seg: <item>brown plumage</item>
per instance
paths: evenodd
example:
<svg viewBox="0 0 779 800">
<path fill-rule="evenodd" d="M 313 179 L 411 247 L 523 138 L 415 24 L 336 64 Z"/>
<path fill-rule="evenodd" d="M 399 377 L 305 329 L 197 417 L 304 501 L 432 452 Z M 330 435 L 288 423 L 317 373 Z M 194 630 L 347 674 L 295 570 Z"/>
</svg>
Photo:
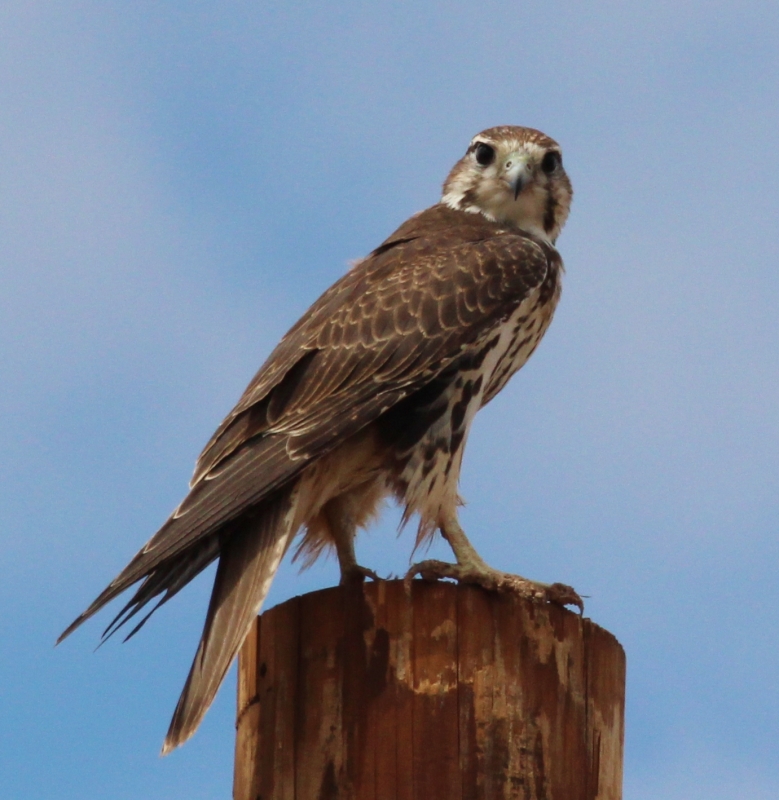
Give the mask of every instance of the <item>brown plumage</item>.
<svg viewBox="0 0 779 800">
<path fill-rule="evenodd" d="M 414 216 L 324 293 L 280 342 L 200 455 L 187 497 L 163 526 L 83 614 L 66 629 L 61 640 L 104 605 L 140 580 L 139 588 L 103 634 L 108 637 L 154 599 L 163 604 L 217 557 L 219 564 L 201 642 L 168 732 L 163 753 L 182 743 L 196 730 L 264 599 L 281 560 L 299 529 L 305 530 L 298 551 L 310 562 L 326 547 L 336 547 L 343 581 L 375 575 L 355 562 L 353 537 L 372 518 L 384 496 L 394 495 L 405 508 L 404 519 L 419 514 L 418 541 L 440 530 L 453 547 L 457 564 L 427 561 L 412 567 L 409 576 L 452 577 L 555 602 L 582 604 L 570 587 L 539 584 L 489 568 L 470 545 L 457 521 L 457 485 L 464 445 L 473 416 L 529 357 L 549 324 L 559 295 L 562 263 L 553 245 L 567 215 L 572 192 L 555 142 L 532 128 L 500 127 L 479 133 L 447 178 L 442 202 Z M 129 632 L 133 636 L 148 615 Z"/>
</svg>

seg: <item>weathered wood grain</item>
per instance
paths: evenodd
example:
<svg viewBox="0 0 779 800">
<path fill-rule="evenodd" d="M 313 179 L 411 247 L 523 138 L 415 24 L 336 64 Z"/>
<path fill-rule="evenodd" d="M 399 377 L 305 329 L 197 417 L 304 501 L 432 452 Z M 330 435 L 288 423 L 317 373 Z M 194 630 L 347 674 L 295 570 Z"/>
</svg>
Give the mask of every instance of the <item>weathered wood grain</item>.
<svg viewBox="0 0 779 800">
<path fill-rule="evenodd" d="M 236 800 L 405 800 L 621 800 L 625 668 L 624 652 L 612 635 L 572 612 L 455 584 L 414 582 L 410 595 L 399 580 L 323 590 L 289 601 L 261 615 L 240 654 L 234 795 Z"/>
</svg>

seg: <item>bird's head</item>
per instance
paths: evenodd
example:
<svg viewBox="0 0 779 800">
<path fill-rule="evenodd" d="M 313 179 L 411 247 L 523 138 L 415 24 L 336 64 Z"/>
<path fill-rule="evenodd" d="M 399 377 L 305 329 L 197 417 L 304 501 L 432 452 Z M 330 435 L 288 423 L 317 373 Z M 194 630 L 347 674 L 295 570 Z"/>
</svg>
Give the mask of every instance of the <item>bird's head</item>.
<svg viewBox="0 0 779 800">
<path fill-rule="evenodd" d="M 502 126 L 488 129 L 475 136 L 462 159 L 454 166 L 444 184 L 442 202 L 452 208 L 472 213 L 479 213 L 500 224 L 509 224 L 554 243 L 567 218 L 572 197 L 572 186 L 563 168 L 561 150 L 556 142 L 539 131 L 529 128 L 513 126 Z"/>
</svg>

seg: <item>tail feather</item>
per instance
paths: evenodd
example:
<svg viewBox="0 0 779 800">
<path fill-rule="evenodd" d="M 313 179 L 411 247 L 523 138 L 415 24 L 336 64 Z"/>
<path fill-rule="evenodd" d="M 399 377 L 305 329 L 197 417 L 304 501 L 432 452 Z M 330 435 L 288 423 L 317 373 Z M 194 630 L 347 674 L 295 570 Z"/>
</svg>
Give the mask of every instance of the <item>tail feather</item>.
<svg viewBox="0 0 779 800">
<path fill-rule="evenodd" d="M 226 674 L 267 594 L 273 577 L 289 543 L 296 496 L 294 490 L 281 492 L 258 508 L 252 517 L 222 543 L 217 573 L 201 640 L 188 677 L 174 713 L 162 750 L 163 756 L 183 743 L 193 735 L 211 704 Z"/>
</svg>

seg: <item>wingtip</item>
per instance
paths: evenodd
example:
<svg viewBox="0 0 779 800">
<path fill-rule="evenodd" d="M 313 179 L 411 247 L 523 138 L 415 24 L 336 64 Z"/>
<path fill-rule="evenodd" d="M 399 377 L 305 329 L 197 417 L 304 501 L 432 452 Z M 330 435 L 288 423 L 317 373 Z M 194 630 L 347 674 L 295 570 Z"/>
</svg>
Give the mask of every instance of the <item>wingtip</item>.
<svg viewBox="0 0 779 800">
<path fill-rule="evenodd" d="M 72 633 L 82 624 L 86 617 L 82 614 L 73 621 L 57 638 L 54 646 L 57 646 Z"/>
</svg>

